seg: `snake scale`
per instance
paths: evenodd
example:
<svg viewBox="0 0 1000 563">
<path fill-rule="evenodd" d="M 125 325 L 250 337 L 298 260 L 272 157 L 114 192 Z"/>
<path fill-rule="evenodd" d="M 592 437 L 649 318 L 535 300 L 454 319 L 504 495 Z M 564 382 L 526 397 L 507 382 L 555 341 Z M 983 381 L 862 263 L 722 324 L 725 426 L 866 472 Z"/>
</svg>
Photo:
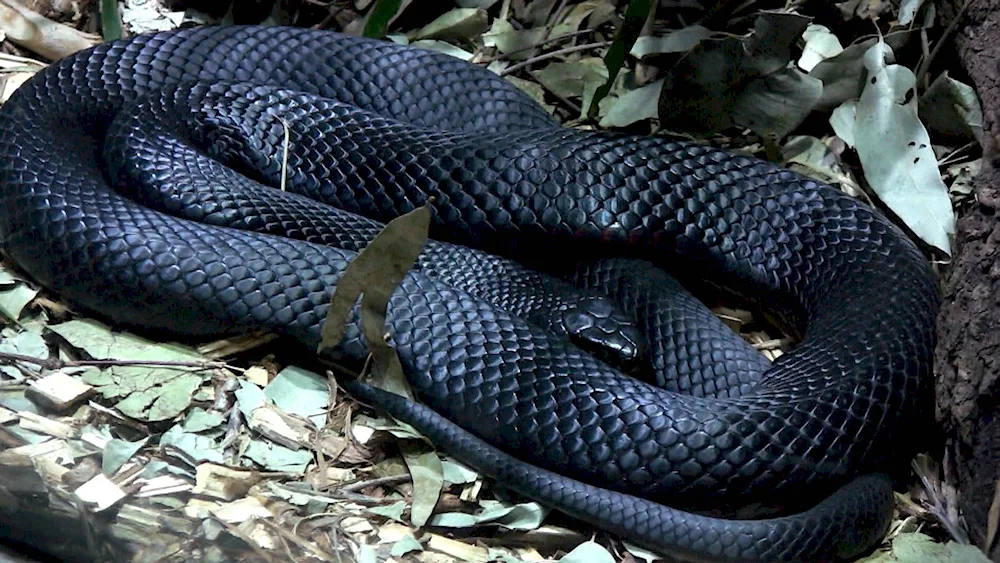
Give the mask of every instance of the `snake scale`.
<svg viewBox="0 0 1000 563">
<path fill-rule="evenodd" d="M 892 511 L 891 486 L 881 467 L 912 435 L 929 379 L 939 292 L 928 261 L 906 235 L 872 208 L 825 185 L 754 158 L 674 139 L 562 128 L 538 104 L 487 70 L 442 54 L 329 32 L 277 27 L 197 27 L 103 44 L 50 65 L 22 85 L 0 110 L 0 232 L 5 255 L 44 286 L 118 324 L 198 337 L 265 328 L 316 349 L 332 290 L 357 249 L 344 242 L 433 199 L 432 238 L 480 250 L 482 260 L 464 257 L 454 244 L 428 250 L 425 268 L 411 270 L 391 299 L 387 327 L 418 403 L 347 378 L 340 381 L 351 394 L 414 426 L 439 447 L 515 492 L 669 556 L 694 560 L 825 560 L 854 557 L 882 538 Z M 603 326 L 614 357 L 634 355 L 630 332 L 599 302 L 565 295 L 555 281 L 547 305 L 513 312 L 496 305 L 513 286 L 549 286 L 514 268 L 491 263 L 485 252 L 503 259 L 625 257 L 682 270 L 731 288 L 800 334 L 800 344 L 769 366 L 750 387 L 692 395 L 645 384 L 544 326 L 546 312 L 576 311 L 593 326 Z M 790 514 L 744 520 L 689 510 L 764 500 L 811 499 Z M 362 361 L 367 353 L 355 322 L 335 353 L 340 360 Z M 710 373 L 716 368 L 691 340 L 675 353 L 698 355 L 685 369 Z M 255 189 L 279 181 L 285 126 L 289 136 L 287 191 Z M 469 293 L 485 283 L 493 301 Z M 445 282 L 464 278 L 468 291 Z M 316 198 L 342 211 L 322 211 Z"/>
</svg>

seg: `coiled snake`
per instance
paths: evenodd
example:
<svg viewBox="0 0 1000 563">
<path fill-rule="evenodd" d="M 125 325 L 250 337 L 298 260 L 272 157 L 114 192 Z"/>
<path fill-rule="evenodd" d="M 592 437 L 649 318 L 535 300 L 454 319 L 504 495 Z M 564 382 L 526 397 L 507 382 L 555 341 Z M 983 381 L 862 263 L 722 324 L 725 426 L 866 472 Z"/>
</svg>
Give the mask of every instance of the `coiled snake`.
<svg viewBox="0 0 1000 563">
<path fill-rule="evenodd" d="M 384 222 L 434 197 L 433 237 L 511 257 L 584 259 L 625 255 L 692 273 L 734 289 L 802 335 L 801 343 L 751 383 L 692 396 L 639 382 L 576 345 L 586 340 L 541 329 L 546 309 L 608 324 L 612 351 L 624 358 L 635 351 L 629 330 L 584 297 L 564 297 L 555 281 L 548 305 L 513 313 L 497 305 L 514 285 L 538 285 L 516 267 L 468 257 L 449 245 L 432 248 L 391 298 L 388 328 L 420 405 L 352 380 L 342 382 L 352 394 L 415 426 L 440 447 L 516 492 L 668 555 L 689 559 L 818 560 L 857 555 L 882 537 L 893 505 L 888 480 L 876 472 L 913 426 L 929 378 L 938 296 L 934 274 L 916 246 L 877 212 L 838 191 L 757 159 L 671 139 L 564 129 L 526 96 L 488 71 L 442 54 L 319 31 L 271 27 L 192 28 L 105 44 L 53 64 L 24 84 L 0 110 L 0 232 L 6 254 L 39 282 L 80 306 L 127 325 L 197 336 L 266 328 L 316 348 L 332 289 L 357 249 Z M 817 492 L 830 496 L 802 512 L 772 519 L 728 520 L 681 511 L 758 499 L 816 499 Z M 697 351 L 698 325 L 689 325 L 690 336 L 672 352 L 711 379 L 727 354 Z M 256 191 L 257 181 L 277 185 L 286 124 L 289 132 L 288 191 Z M 363 360 L 367 352 L 354 325 L 337 352 L 341 359 Z M 296 192 L 309 194 L 367 219 L 319 207 Z M 491 301 L 471 293 L 484 283 L 493 292 Z"/>
</svg>

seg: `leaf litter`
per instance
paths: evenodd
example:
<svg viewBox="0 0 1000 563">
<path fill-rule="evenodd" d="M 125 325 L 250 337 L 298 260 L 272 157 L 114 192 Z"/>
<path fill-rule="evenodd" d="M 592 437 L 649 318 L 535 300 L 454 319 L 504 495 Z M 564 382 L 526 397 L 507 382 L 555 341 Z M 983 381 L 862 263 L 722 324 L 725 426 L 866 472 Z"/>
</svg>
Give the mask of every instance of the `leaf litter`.
<svg viewBox="0 0 1000 563">
<path fill-rule="evenodd" d="M 545 522 L 548 510 L 538 504 L 492 500 L 481 477 L 433 449 L 414 429 L 383 417 L 365 415 L 325 376 L 263 356 L 237 367 L 219 362 L 267 349 L 272 335 L 248 335 L 198 347 L 156 342 L 75 315 L 49 319 L 53 301 L 13 270 L 0 268 L 0 311 L 5 323 L 0 342 L 0 434 L 4 440 L 0 469 L 15 491 L 45 491 L 48 512 L 67 523 L 80 519 L 74 503 L 82 501 L 84 522 L 137 551 L 132 561 L 186 561 L 194 550 L 205 559 L 407 561 L 617 561 L 653 558 L 642 549 Z M 926 84 L 914 79 L 917 61 L 893 59 L 915 37 L 909 24 L 935 29 L 933 3 L 905 0 L 899 4 L 850 1 L 839 4 L 844 22 L 815 20 L 793 10 L 759 11 L 748 2 L 724 24 L 676 17 L 662 9 L 649 18 L 653 2 L 634 0 L 623 10 L 609 0 L 465 0 L 414 19 L 412 11 L 429 9 L 428 0 L 374 0 L 332 9 L 328 16 L 353 32 L 428 48 L 483 65 L 511 81 L 567 123 L 655 132 L 666 129 L 769 158 L 863 198 L 883 201 L 923 240 L 948 255 L 956 204 L 969 199 L 971 180 L 980 168 L 981 109 L 972 88 L 942 71 Z M 409 393 L 397 357 L 382 333 L 388 297 L 412 265 L 427 236 L 428 210 L 422 207 L 390 224 L 352 263 L 336 293 L 322 346 L 335 345 L 348 315 L 359 314 L 373 355 L 365 376 L 392 392 Z M 908 524 L 922 513 L 919 503 L 900 500 L 899 517 L 883 547 L 867 560 L 982 561 L 981 554 L 952 542 L 932 541 Z M 205 13 L 168 11 L 152 0 L 128 0 L 119 15 L 130 32 L 172 28 L 190 21 L 212 21 Z M 761 329 L 749 312 L 716 305 L 716 314 L 773 360 L 790 343 L 779 334 Z M 0 61 L 5 97 L 44 63 L 17 57 Z M 845 36 L 844 21 L 887 21 L 894 15 L 899 23 L 881 26 L 883 36 Z M 875 140 L 899 141 L 880 161 L 872 158 Z M 95 517 L 115 513 L 110 525 Z"/>
</svg>

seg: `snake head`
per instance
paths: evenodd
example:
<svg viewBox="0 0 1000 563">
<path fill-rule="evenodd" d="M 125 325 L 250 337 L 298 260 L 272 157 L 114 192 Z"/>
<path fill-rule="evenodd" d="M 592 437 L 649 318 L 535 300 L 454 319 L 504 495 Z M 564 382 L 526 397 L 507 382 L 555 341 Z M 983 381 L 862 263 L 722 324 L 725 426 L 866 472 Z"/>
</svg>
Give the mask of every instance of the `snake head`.
<svg viewBox="0 0 1000 563">
<path fill-rule="evenodd" d="M 573 343 L 582 349 L 607 362 L 629 372 L 640 360 L 645 349 L 645 339 L 635 320 L 615 307 L 607 298 L 596 297 L 578 301 L 561 315 L 562 322 Z"/>
</svg>

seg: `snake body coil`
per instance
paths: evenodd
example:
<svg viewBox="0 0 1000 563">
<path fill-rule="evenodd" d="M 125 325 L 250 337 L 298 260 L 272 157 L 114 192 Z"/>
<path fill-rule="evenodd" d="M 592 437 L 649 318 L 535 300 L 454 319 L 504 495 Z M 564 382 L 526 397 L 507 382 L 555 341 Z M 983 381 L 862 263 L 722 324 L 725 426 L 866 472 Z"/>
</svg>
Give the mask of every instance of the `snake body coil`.
<svg viewBox="0 0 1000 563">
<path fill-rule="evenodd" d="M 342 219 L 341 231 L 364 233 L 435 196 L 432 237 L 514 257 L 544 252 L 560 256 L 625 255 L 683 268 L 736 289 L 801 332 L 802 343 L 774 363 L 751 388 L 728 396 L 688 396 L 642 384 L 523 318 L 454 288 L 420 270 L 409 273 L 391 300 L 388 327 L 420 405 L 353 380 L 342 382 L 352 394 L 415 426 L 443 449 L 515 491 L 663 553 L 689 559 L 822 560 L 856 555 L 881 538 L 891 513 L 891 489 L 877 470 L 913 426 L 929 378 L 938 296 L 934 274 L 917 248 L 881 215 L 842 193 L 765 162 L 702 146 L 665 139 L 563 129 L 520 92 L 487 71 L 444 55 L 325 32 L 280 28 L 193 28 L 105 44 L 55 63 L 32 78 L 0 109 L 0 235 L 6 254 L 44 286 L 119 323 L 196 336 L 262 328 L 288 335 L 315 349 L 333 288 L 355 251 L 322 244 L 343 242 L 300 215 L 313 204 L 290 190 L 261 201 L 237 189 L 260 181 L 275 184 L 282 170 L 272 162 L 290 131 L 289 186 L 369 219 Z M 723 520 L 667 507 L 734 503 L 744 499 L 814 497 L 817 490 L 833 494 L 802 513 L 762 520 Z M 367 353 L 354 324 L 337 354 L 358 361 Z M 465 277 L 471 263 L 443 261 L 441 270 Z M 691 370 L 713 371 L 700 360 Z"/>
</svg>

